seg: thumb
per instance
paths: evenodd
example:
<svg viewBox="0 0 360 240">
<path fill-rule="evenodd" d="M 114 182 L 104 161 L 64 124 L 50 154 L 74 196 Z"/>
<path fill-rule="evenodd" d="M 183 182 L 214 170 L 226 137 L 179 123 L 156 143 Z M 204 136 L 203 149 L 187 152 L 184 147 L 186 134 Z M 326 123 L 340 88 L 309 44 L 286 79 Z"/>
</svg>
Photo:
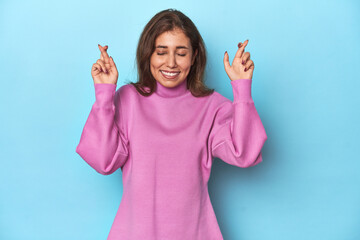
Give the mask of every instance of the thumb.
<svg viewBox="0 0 360 240">
<path fill-rule="evenodd" d="M 224 59 L 223 59 L 225 71 L 228 72 L 229 68 L 230 70 L 229 56 L 227 52 L 227 50 L 224 55 Z"/>
</svg>

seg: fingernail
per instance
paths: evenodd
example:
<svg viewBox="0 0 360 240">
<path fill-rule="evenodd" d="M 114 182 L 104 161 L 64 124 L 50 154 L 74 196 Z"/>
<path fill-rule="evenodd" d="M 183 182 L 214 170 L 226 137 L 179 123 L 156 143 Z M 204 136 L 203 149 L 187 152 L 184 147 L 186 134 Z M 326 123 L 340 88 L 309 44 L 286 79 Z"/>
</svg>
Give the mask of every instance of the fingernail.
<svg viewBox="0 0 360 240">
<path fill-rule="evenodd" d="M 242 45 L 242 43 L 239 43 L 238 45 L 239 49 Z"/>
<path fill-rule="evenodd" d="M 228 53 L 227 52 L 226 50 L 224 54 Z"/>
<path fill-rule="evenodd" d="M 244 71 L 246 72 L 247 70 L 245 67 Z"/>
</svg>

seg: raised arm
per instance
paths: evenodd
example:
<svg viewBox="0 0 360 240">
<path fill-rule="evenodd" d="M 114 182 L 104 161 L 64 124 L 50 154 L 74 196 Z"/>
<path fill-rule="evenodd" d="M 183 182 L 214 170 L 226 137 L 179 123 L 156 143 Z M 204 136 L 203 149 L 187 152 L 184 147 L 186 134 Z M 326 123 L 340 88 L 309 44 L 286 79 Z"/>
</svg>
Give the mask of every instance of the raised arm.
<svg viewBox="0 0 360 240">
<path fill-rule="evenodd" d="M 94 84 L 95 88 L 96 101 L 93 105 L 90 113 L 83 129 L 79 144 L 76 148 L 76 152 L 93 168 L 99 173 L 106 175 L 111 174 L 119 168 L 123 166 L 127 159 L 128 155 L 128 142 L 122 126 L 122 118 L 120 109 L 120 99 L 119 90 L 116 92 L 116 84 Z"/>
<path fill-rule="evenodd" d="M 121 108 L 120 93 L 121 88 L 116 92 L 116 85 L 118 77 L 118 72 L 113 58 L 109 56 L 107 52 L 108 46 L 103 47 L 99 44 L 97 44 L 101 53 L 99 58 L 93 65 L 91 71 L 94 83 L 96 100 L 93 105 L 83 130 L 79 143 L 76 148 L 76 152 L 93 168 L 98 172 L 105 175 L 111 174 L 119 168 L 123 166 L 127 159 L 128 155 L 128 140 L 125 134 L 122 118 L 123 119 Z"/>
<path fill-rule="evenodd" d="M 215 117 L 214 124 L 210 136 L 212 157 L 213 156 L 221 159 L 229 164 L 244 168 L 256 165 L 263 160 L 261 150 L 267 138 L 265 130 L 255 107 L 254 102 L 251 96 L 251 84 L 252 80 L 248 79 L 240 79 L 238 80 L 230 81 L 233 89 L 234 100 L 232 103 L 230 100 L 225 102 L 219 107 Z"/>
<path fill-rule="evenodd" d="M 250 52 L 243 52 L 249 41 L 247 40 L 243 43 L 239 42 L 237 51 L 231 65 L 229 61 L 229 55 L 225 51 L 224 58 L 224 67 L 227 74 L 231 81 L 233 91 L 234 101 L 225 101 L 219 108 L 217 112 L 211 134 L 211 149 L 213 157 L 217 157 L 232 165 L 243 167 L 248 167 L 253 166 L 262 161 L 262 155 L 261 150 L 264 143 L 267 139 L 266 133 L 262 123 L 255 107 L 254 102 L 251 96 L 251 86 L 254 67 L 254 63 L 250 58 Z"/>
</svg>

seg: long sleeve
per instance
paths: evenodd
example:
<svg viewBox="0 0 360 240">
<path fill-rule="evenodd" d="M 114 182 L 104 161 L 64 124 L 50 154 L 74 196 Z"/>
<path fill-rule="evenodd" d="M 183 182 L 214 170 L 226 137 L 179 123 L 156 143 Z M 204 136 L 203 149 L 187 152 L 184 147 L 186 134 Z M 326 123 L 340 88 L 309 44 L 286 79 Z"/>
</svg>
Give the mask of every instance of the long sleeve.
<svg viewBox="0 0 360 240">
<path fill-rule="evenodd" d="M 212 156 L 221 159 L 229 164 L 244 168 L 254 166 L 262 161 L 262 155 L 261 150 L 267 138 L 265 130 L 255 107 L 254 102 L 251 96 L 251 79 L 239 79 L 239 80 L 230 81 L 233 89 L 234 102 L 225 101 L 217 110 L 212 131 L 210 134 L 211 148 Z"/>
<path fill-rule="evenodd" d="M 111 174 L 124 165 L 128 157 L 128 141 L 124 132 L 122 122 L 122 118 L 119 90 L 116 92 L 116 84 L 107 84 L 94 84 L 96 98 L 86 122 L 81 135 L 80 141 L 76 148 L 76 152 L 93 168 L 99 173 L 105 175 Z"/>
</svg>

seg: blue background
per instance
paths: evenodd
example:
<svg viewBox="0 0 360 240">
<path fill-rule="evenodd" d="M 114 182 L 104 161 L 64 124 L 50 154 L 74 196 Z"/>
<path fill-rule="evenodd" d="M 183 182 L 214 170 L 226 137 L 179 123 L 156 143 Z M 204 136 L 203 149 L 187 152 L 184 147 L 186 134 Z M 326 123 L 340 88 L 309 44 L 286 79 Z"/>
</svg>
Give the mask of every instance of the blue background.
<svg viewBox="0 0 360 240">
<path fill-rule="evenodd" d="M 291 240 L 304 239 L 351 240 L 360 239 L 360 164 L 357 152 L 359 145 L 359 107 L 360 1 L 309 1 L 190 1 L 186 0 L 173 2 L 165 1 L 36 1 L 0 1 L 0 68 L 1 72 L 0 105 L 1 118 L 0 159 L 0 239 L 9 240 L 58 240 L 62 239 L 91 240 L 106 239 L 122 196 L 121 169 L 108 176 L 98 174 L 75 152 L 82 130 L 95 98 L 93 83 L 90 72 L 92 64 L 100 57 L 97 44 L 109 45 L 109 54 L 115 59 L 119 72 L 118 88 L 128 81 L 136 81 L 135 52 L 138 39 L 143 28 L 153 15 L 166 8 L 175 8 L 182 11 L 194 21 L 203 37 L 208 51 L 207 85 L 232 100 L 232 88 L 223 67 L 223 53 L 228 50 L 231 61 L 237 49 L 237 43 L 250 39 L 247 48 L 255 65 L 251 95 L 269 137 L 263 148 L 263 162 L 255 167 L 242 169 L 215 159 L 209 184 L 210 196 L 225 240 Z"/>
</svg>

